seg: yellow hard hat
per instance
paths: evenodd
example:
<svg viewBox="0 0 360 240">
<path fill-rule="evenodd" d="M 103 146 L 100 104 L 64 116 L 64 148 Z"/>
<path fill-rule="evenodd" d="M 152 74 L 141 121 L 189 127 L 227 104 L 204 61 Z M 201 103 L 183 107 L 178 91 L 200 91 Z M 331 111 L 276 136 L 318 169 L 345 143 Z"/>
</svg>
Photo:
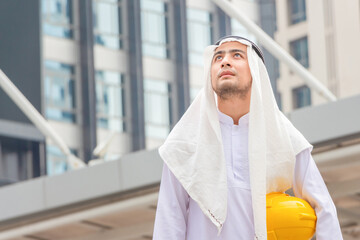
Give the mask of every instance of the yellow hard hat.
<svg viewBox="0 0 360 240">
<path fill-rule="evenodd" d="M 315 231 L 317 218 L 314 210 L 305 200 L 298 198 L 290 196 L 288 194 L 276 192 L 277 193 L 273 193 L 267 194 L 266 198 L 267 216 L 267 240 L 309 240 L 313 235 Z"/>
</svg>

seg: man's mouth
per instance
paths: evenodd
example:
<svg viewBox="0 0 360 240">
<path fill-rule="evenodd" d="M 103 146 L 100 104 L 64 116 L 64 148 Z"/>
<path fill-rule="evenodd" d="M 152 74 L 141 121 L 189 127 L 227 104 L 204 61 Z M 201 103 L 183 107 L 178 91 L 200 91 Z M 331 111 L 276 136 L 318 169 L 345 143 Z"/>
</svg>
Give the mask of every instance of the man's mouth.
<svg viewBox="0 0 360 240">
<path fill-rule="evenodd" d="M 225 71 L 224 71 L 219 74 L 219 78 L 224 77 L 228 77 L 236 75 L 231 71 L 227 70 Z"/>
</svg>

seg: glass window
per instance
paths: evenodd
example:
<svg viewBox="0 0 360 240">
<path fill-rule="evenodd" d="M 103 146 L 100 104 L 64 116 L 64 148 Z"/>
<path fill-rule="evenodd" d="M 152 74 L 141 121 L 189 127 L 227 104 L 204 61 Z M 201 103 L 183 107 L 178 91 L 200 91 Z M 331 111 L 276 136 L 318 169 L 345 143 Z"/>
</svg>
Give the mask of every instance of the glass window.
<svg viewBox="0 0 360 240">
<path fill-rule="evenodd" d="M 44 88 L 45 94 L 45 114 L 48 119 L 74 123 L 76 121 L 75 86 L 74 66 L 58 62 L 47 60 L 45 60 Z"/>
<path fill-rule="evenodd" d="M 0 186 L 9 184 L 28 179 L 33 177 L 32 172 L 35 167 L 33 164 L 34 156 L 31 142 L 13 138 L 9 138 L 0 136 Z"/>
<path fill-rule="evenodd" d="M 122 39 L 122 27 L 121 22 L 122 24 L 121 17 L 122 19 L 121 10 L 121 0 L 93 0 L 93 14 L 94 36 L 94 43 L 115 49 L 121 49 L 123 44 Z"/>
<path fill-rule="evenodd" d="M 305 0 L 288 0 L 289 12 L 289 20 L 291 24 L 295 24 L 306 20 L 306 9 Z"/>
<path fill-rule="evenodd" d="M 308 47 L 308 41 L 307 37 L 304 37 L 291 42 L 290 43 L 290 50 L 293 57 L 301 64 L 306 68 L 310 67 L 309 66 Z"/>
<path fill-rule="evenodd" d="M 171 120 L 170 116 L 171 110 L 171 104 L 170 93 L 171 91 L 169 82 L 159 80 L 145 79 L 144 82 L 144 96 L 145 118 L 145 131 L 146 137 L 161 139 L 165 139 L 170 131 L 170 126 Z"/>
<path fill-rule="evenodd" d="M 47 161 L 46 165 L 47 169 L 47 175 L 51 176 L 52 175 L 56 175 L 61 174 L 65 172 L 69 169 L 67 162 L 67 158 L 63 153 L 57 146 L 49 144 L 47 144 L 46 147 L 46 157 Z M 72 153 L 76 156 L 77 155 L 77 151 L 73 149 L 70 149 L 71 153 Z"/>
<path fill-rule="evenodd" d="M 42 0 L 42 15 L 43 21 L 42 25 L 44 34 L 57 37 L 68 38 L 73 38 L 73 19 L 72 0 Z"/>
<path fill-rule="evenodd" d="M 189 56 L 189 63 L 194 65 L 203 66 L 203 53 L 205 48 L 213 42 L 212 35 L 213 27 L 212 14 L 204 10 L 188 8 L 187 11 L 188 40 Z"/>
<path fill-rule="evenodd" d="M 47 175 L 52 176 L 50 175 L 55 175 L 60 174 L 66 172 L 68 168 L 66 156 L 64 155 L 58 147 L 50 145 L 46 145 L 47 163 Z"/>
<path fill-rule="evenodd" d="M 143 55 L 152 57 L 161 58 L 169 58 L 169 49 L 168 42 L 169 44 L 168 33 L 168 9 L 167 4 L 162 1 L 158 0 L 141 0 L 141 15 L 142 45 Z"/>
<path fill-rule="evenodd" d="M 125 124 L 123 118 L 125 114 L 124 105 L 124 88 L 123 77 L 120 73 L 116 72 L 108 71 L 96 71 L 96 98 L 97 102 L 96 106 L 97 112 L 97 127 L 117 131 L 125 131 Z"/>
<path fill-rule="evenodd" d="M 293 89 L 293 105 L 294 109 L 303 107 L 312 105 L 311 104 L 311 91 L 309 87 L 305 86 L 303 86 Z"/>
</svg>

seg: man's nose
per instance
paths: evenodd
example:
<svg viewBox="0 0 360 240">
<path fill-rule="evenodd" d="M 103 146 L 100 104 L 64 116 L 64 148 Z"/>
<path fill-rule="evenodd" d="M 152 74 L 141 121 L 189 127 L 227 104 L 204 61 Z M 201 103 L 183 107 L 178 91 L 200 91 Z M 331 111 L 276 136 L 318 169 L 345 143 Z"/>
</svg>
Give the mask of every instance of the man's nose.
<svg viewBox="0 0 360 240">
<path fill-rule="evenodd" d="M 223 58 L 221 65 L 221 67 L 226 67 L 224 66 L 230 67 L 231 66 L 231 62 L 228 55 L 225 55 Z"/>
</svg>

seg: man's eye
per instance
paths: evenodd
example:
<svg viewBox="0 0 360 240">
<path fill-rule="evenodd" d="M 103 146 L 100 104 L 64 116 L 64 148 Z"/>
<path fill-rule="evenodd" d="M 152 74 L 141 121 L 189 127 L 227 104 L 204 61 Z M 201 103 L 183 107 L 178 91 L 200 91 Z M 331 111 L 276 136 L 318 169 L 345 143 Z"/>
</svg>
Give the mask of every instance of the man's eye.
<svg viewBox="0 0 360 240">
<path fill-rule="evenodd" d="M 237 57 L 241 57 L 241 54 L 239 53 L 235 53 L 234 56 Z"/>
<path fill-rule="evenodd" d="M 215 60 L 221 60 L 222 58 L 223 57 L 219 55 L 215 57 Z"/>
</svg>

